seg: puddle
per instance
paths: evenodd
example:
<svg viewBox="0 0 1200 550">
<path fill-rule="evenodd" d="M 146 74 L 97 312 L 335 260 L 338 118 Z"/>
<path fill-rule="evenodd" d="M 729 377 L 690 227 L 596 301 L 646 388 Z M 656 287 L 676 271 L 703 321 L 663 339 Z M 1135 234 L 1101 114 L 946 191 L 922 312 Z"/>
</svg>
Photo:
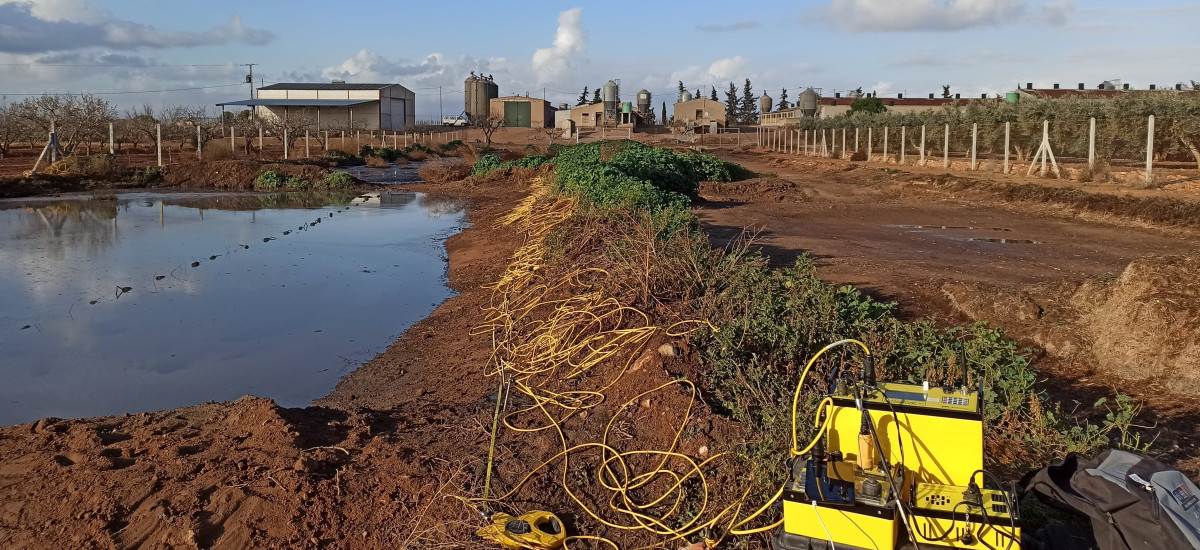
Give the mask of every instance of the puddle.
<svg viewBox="0 0 1200 550">
<path fill-rule="evenodd" d="M 887 225 L 884 227 L 907 229 L 930 229 L 953 230 L 965 230 L 986 231 L 1009 232 L 1013 230 L 1006 228 L 993 228 L 981 227 L 959 226 L 945 226 L 923 225 L 905 225 Z"/>
<path fill-rule="evenodd" d="M 965 240 L 975 242 L 986 242 L 1006 244 L 1043 244 L 1042 242 L 1025 239 L 1014 239 L 992 238 L 968 238 Z"/>
<path fill-rule="evenodd" d="M 422 180 L 418 173 L 419 167 L 424 163 L 420 162 L 412 162 L 405 164 L 393 164 L 386 168 L 375 168 L 364 166 L 348 167 L 342 170 L 365 182 L 375 184 L 400 184 L 421 182 Z"/>
<path fill-rule="evenodd" d="M 363 195 L 329 194 L 129 194 L 114 200 L 38 199 L 0 202 L 0 377 L 0 426 L 31 421 L 47 416 L 78 417 L 164 409 L 251 394 L 274 399 L 284 406 L 303 406 L 332 389 L 337 380 L 384 349 L 405 330 L 453 294 L 446 286 L 445 239 L 466 225 L 462 202 L 406 192 L 386 192 Z"/>
</svg>

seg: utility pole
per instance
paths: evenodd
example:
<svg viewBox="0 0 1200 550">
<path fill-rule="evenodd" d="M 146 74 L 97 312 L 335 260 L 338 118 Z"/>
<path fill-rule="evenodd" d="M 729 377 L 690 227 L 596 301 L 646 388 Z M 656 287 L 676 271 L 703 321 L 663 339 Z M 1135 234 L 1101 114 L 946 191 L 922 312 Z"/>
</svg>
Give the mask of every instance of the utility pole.
<svg viewBox="0 0 1200 550">
<path fill-rule="evenodd" d="M 444 117 L 442 102 L 442 86 L 439 85 L 438 90 L 439 88 L 439 119 L 438 123 L 441 124 L 441 118 Z"/>
</svg>

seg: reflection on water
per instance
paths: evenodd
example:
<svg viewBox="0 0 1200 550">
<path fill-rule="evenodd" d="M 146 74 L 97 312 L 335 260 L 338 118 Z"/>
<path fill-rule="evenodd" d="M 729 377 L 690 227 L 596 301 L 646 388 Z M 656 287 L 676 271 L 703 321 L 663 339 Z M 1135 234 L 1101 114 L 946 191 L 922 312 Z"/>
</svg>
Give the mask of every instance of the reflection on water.
<svg viewBox="0 0 1200 550">
<path fill-rule="evenodd" d="M 209 400 L 231 399 L 247 393 L 270 397 L 287 406 L 300 406 L 328 392 L 340 377 L 379 352 L 451 294 L 445 285 L 444 239 L 463 227 L 463 206 L 455 200 L 431 199 L 405 191 L 366 194 L 246 194 L 124 195 L 118 200 L 48 200 L 0 201 L 0 374 L 0 425 L 29 421 L 46 416 L 88 416 L 176 407 Z"/>
</svg>

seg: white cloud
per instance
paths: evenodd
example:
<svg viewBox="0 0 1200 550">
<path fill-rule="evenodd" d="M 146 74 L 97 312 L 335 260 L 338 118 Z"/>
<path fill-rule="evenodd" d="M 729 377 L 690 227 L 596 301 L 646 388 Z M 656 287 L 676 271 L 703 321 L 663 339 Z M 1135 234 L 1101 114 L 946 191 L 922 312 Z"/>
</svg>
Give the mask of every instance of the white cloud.
<svg viewBox="0 0 1200 550">
<path fill-rule="evenodd" d="M 88 48 L 105 48 L 125 50 L 191 47 L 233 43 L 260 45 L 270 42 L 275 37 L 270 31 L 245 27 L 239 15 L 232 15 L 227 25 L 216 27 L 206 31 L 183 31 L 165 30 L 141 23 L 113 18 L 108 12 L 91 4 L 85 0 L 0 0 L 0 53 L 29 54 L 72 51 Z"/>
<path fill-rule="evenodd" d="M 688 89 L 693 89 L 698 86 L 706 87 L 714 84 L 720 92 L 723 88 L 721 84 L 731 81 L 738 81 L 747 77 L 746 70 L 749 61 L 742 56 L 738 55 L 733 57 L 716 60 L 707 67 L 696 65 L 672 73 L 667 80 L 656 85 L 665 86 L 675 85 L 681 80 Z"/>
<path fill-rule="evenodd" d="M 573 8 L 559 14 L 557 29 L 552 47 L 537 49 L 532 58 L 532 68 L 538 84 L 550 83 L 558 81 L 577 65 L 586 62 L 587 50 L 587 35 L 581 24 L 581 8 Z"/>
<path fill-rule="evenodd" d="M 1073 0 L 1057 0 L 1042 4 L 1038 10 L 1030 10 L 1030 2 L 1026 0 L 833 0 L 821 9 L 822 15 L 836 25 L 848 30 L 869 32 L 874 31 L 894 32 L 915 31 L 955 31 L 976 27 L 995 26 L 1024 21 L 1060 25 L 1065 24 L 1068 14 L 1075 9 Z"/>
<path fill-rule="evenodd" d="M 729 24 L 716 24 L 698 25 L 697 29 L 703 32 L 723 32 L 754 29 L 759 27 L 758 21 L 750 20 L 748 21 L 742 21 Z"/>
</svg>

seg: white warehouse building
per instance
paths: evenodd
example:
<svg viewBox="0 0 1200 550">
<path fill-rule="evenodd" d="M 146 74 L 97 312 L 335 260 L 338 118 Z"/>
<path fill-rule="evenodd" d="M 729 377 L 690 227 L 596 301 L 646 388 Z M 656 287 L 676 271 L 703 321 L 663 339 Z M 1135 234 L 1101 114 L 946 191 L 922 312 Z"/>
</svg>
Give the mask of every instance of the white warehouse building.
<svg viewBox="0 0 1200 550">
<path fill-rule="evenodd" d="M 218 104 L 221 108 L 243 106 L 253 108 L 257 115 L 266 119 L 302 116 L 309 118 L 320 128 L 361 128 L 365 130 L 399 131 L 415 122 L 415 93 L 398 84 L 352 83 L 335 81 L 330 83 L 279 83 L 258 88 L 257 99 L 233 101 Z"/>
</svg>

